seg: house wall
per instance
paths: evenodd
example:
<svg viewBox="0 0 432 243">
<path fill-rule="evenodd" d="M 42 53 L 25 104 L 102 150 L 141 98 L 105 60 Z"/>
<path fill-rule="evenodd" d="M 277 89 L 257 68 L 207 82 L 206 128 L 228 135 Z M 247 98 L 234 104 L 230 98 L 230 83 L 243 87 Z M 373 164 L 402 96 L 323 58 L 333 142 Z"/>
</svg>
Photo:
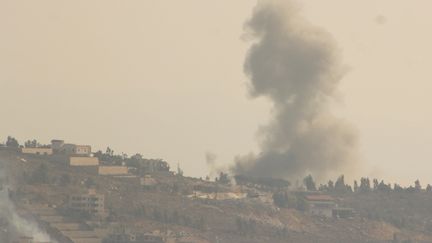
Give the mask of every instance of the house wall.
<svg viewBox="0 0 432 243">
<path fill-rule="evenodd" d="M 311 208 L 310 211 L 311 214 L 314 215 L 318 216 L 322 216 L 330 218 L 333 216 L 332 213 L 332 209 L 326 208 Z"/>
<path fill-rule="evenodd" d="M 99 166 L 98 170 L 98 174 L 101 175 L 123 175 L 128 174 L 128 168 L 125 166 Z"/>
<path fill-rule="evenodd" d="M 68 155 L 82 155 L 89 156 L 91 153 L 91 146 L 89 145 L 83 145 L 67 144 L 63 144 L 60 148 L 55 151 L 59 151 L 61 153 Z"/>
<path fill-rule="evenodd" d="M 87 145 L 76 145 L 75 148 L 74 153 L 78 155 L 90 155 L 91 153 L 91 146 Z"/>
<path fill-rule="evenodd" d="M 99 159 L 96 157 L 70 157 L 70 166 L 95 166 L 99 165 Z"/>
<path fill-rule="evenodd" d="M 47 155 L 51 155 L 53 154 L 53 150 L 50 148 L 22 148 L 21 152 L 25 154 L 34 154 Z"/>
<path fill-rule="evenodd" d="M 308 202 L 309 206 L 309 210 L 308 210 L 310 214 L 318 216 L 322 216 L 330 218 L 333 216 L 333 210 L 336 206 L 337 205 L 333 202 L 321 201 L 314 201 L 310 202 L 311 201 Z"/>
<path fill-rule="evenodd" d="M 100 194 L 82 194 L 80 195 L 71 195 L 69 198 L 69 208 L 78 210 L 85 211 L 91 214 L 103 214 L 104 212 L 104 195 Z"/>
</svg>

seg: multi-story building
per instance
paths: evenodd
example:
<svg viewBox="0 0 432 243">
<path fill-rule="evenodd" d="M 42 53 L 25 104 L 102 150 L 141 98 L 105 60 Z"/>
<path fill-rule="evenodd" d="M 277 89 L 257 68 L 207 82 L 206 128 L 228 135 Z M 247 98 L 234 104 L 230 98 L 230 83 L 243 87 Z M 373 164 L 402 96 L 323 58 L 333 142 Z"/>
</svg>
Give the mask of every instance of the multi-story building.
<svg viewBox="0 0 432 243">
<path fill-rule="evenodd" d="M 87 145 L 81 145 L 69 144 L 65 144 L 60 148 L 59 152 L 68 155 L 76 155 L 89 156 L 91 153 L 91 146 Z"/>
<path fill-rule="evenodd" d="M 66 143 L 65 144 L 63 140 L 52 140 L 51 142 L 51 146 L 54 151 L 54 152 L 69 155 L 76 155 L 87 156 L 91 155 L 91 146 L 89 145 L 79 145 Z"/>
<path fill-rule="evenodd" d="M 105 204 L 105 199 L 103 194 L 99 194 L 94 190 L 89 190 L 88 193 L 82 194 L 80 194 L 70 195 L 69 200 L 69 208 L 73 210 L 76 210 L 88 213 L 91 215 L 103 215 L 105 212 L 104 206 Z"/>
</svg>

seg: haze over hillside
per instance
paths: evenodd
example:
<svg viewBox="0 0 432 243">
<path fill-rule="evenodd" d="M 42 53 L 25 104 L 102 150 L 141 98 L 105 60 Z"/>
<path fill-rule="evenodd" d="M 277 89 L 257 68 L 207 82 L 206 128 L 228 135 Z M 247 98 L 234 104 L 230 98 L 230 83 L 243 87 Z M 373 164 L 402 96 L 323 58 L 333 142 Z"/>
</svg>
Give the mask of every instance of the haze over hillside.
<svg viewBox="0 0 432 243">
<path fill-rule="evenodd" d="M 260 140 L 260 127 L 274 123 L 274 97 L 262 92 L 261 98 L 249 99 L 249 77 L 242 72 L 247 51 L 252 44 L 244 34 L 244 25 L 250 18 L 257 1 L 217 1 L 212 3 L 200 1 L 135 1 L 124 3 L 113 1 L 1 1 L 0 6 L 0 29 L 3 34 L 0 40 L 0 99 L 3 117 L 0 137 L 13 135 L 20 141 L 34 137 L 47 144 L 53 136 L 91 145 L 103 150 L 109 145 L 117 152 L 133 153 L 139 151 L 153 158 L 163 158 L 175 164 L 180 163 L 187 175 L 202 176 L 209 174 L 209 169 L 205 162 L 205 154 L 215 154 L 214 167 L 233 165 L 236 156 L 267 151 Z M 430 103 L 431 77 L 428 58 L 431 54 L 430 1 L 412 3 L 400 0 L 346 2 L 341 0 L 330 0 L 320 2 L 298 1 L 299 14 L 313 26 L 329 33 L 337 44 L 336 51 L 347 70 L 333 96 L 339 101 L 332 101 L 326 105 L 338 119 L 343 118 L 354 127 L 358 137 L 359 164 L 364 168 L 357 174 L 378 177 L 408 185 L 418 178 L 425 183 L 431 183 L 429 174 L 431 157 L 429 145 L 432 140 Z"/>
<path fill-rule="evenodd" d="M 431 213 L 432 187 L 417 180 L 407 188 L 375 178 L 362 177 L 352 183 L 342 175 L 323 184 L 318 184 L 311 175 L 304 177 L 302 181 L 291 182 L 283 179 L 242 175 L 233 176 L 222 172 L 215 178 L 194 178 L 184 176 L 182 168 L 171 168 L 165 160 L 147 158 L 138 153 L 131 156 L 116 153 L 108 147 L 105 151 L 93 151 L 91 145 L 77 144 L 57 139 L 52 140 L 50 144 L 41 144 L 36 140 L 28 140 L 21 146 L 14 137 L 8 137 L 6 143 L 0 147 L 0 242 L 17 243 L 34 243 L 38 242 L 63 243 L 159 243 L 260 242 L 294 242 L 298 243 L 371 242 L 381 243 L 432 242 L 432 217 Z"/>
</svg>

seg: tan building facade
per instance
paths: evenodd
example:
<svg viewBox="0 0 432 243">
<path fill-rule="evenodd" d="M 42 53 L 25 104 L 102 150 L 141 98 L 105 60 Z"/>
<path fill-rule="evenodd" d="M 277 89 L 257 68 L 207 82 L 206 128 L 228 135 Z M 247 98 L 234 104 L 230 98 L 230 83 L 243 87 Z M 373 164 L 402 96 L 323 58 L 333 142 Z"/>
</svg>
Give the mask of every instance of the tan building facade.
<svg viewBox="0 0 432 243">
<path fill-rule="evenodd" d="M 69 198 L 69 203 L 68 205 L 70 209 L 86 212 L 92 215 L 101 215 L 105 213 L 104 207 L 105 203 L 105 199 L 103 194 L 99 194 L 97 193 L 93 190 L 89 190 L 89 192 L 85 194 L 79 194 L 71 195 Z"/>
<path fill-rule="evenodd" d="M 99 166 L 98 170 L 98 174 L 101 175 L 124 175 L 128 174 L 128 167 L 124 166 Z"/>
<path fill-rule="evenodd" d="M 70 166 L 98 166 L 99 164 L 99 159 L 96 157 L 70 157 Z"/>
<path fill-rule="evenodd" d="M 87 156 L 91 154 L 91 146 L 87 145 L 75 145 L 74 154 L 79 155 L 85 155 Z"/>
<path fill-rule="evenodd" d="M 27 148 L 22 148 L 21 151 L 24 154 L 28 154 L 45 155 L 51 155 L 53 154 L 53 150 L 50 148 L 41 148 L 39 147 L 35 148 L 25 147 Z"/>
<path fill-rule="evenodd" d="M 91 152 L 91 146 L 89 145 L 83 145 L 67 144 L 63 144 L 58 150 L 58 152 L 63 154 L 70 155 L 71 155 L 90 156 Z"/>
</svg>

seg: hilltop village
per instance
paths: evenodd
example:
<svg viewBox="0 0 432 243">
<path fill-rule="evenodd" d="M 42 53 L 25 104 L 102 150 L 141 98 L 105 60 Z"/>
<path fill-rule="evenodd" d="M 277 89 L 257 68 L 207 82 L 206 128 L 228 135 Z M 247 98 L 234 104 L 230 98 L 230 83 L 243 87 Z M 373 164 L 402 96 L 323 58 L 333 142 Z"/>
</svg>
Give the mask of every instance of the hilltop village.
<svg viewBox="0 0 432 243">
<path fill-rule="evenodd" d="M 0 162 L 2 173 L 0 177 L 2 196 L 0 203 L 4 211 L 15 211 L 0 214 L 0 242 L 30 243 L 41 242 L 90 243 L 170 243 L 246 242 L 432 242 L 432 191 L 430 186 L 423 189 L 418 181 L 413 186 L 406 188 L 373 180 L 372 186 L 368 178 L 362 178 L 359 186 L 356 181 L 353 188 L 344 182 L 343 175 L 333 182 L 318 186 L 310 175 L 305 177 L 302 183 L 295 185 L 284 179 L 250 177 L 243 175 L 229 175 L 222 172 L 215 178 L 196 178 L 184 177 L 181 169 L 172 172 L 169 163 L 161 159 L 146 159 L 141 153 L 130 156 L 123 154 L 116 155 L 110 147 L 105 152 L 92 150 L 92 146 L 75 144 L 56 139 L 46 145 L 40 144 L 35 140 L 30 140 L 21 145 L 12 137 L 8 137 L 5 144 L 0 145 Z M 32 226 L 30 230 L 23 226 L 24 222 Z M 48 236 L 36 238 L 36 233 Z M 20 223 L 15 222 L 17 218 L 24 220 Z"/>
</svg>

